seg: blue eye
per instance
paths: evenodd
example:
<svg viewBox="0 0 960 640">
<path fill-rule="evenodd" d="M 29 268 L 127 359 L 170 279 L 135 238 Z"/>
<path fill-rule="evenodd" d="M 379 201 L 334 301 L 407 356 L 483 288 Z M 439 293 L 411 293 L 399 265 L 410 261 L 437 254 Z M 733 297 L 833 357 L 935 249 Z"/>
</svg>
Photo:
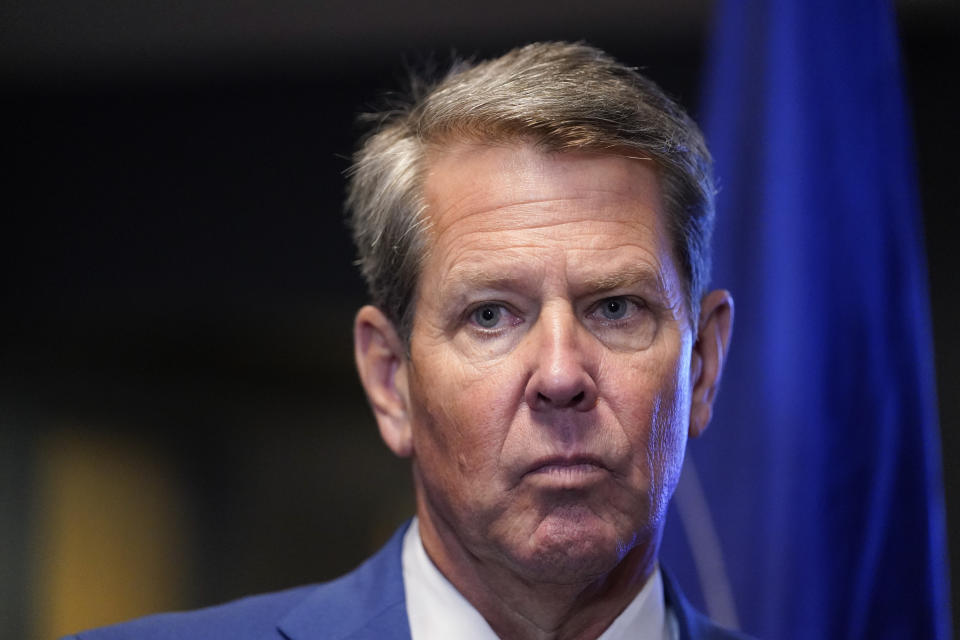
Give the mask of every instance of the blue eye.
<svg viewBox="0 0 960 640">
<path fill-rule="evenodd" d="M 624 297 L 612 297 L 602 301 L 600 305 L 599 310 L 605 319 L 612 320 L 619 320 L 626 316 L 629 308 L 629 303 Z"/>
<path fill-rule="evenodd" d="M 474 321 L 481 327 L 489 329 L 496 327 L 500 320 L 502 315 L 502 310 L 500 306 L 489 304 L 480 307 L 473 311 L 472 316 Z"/>
</svg>

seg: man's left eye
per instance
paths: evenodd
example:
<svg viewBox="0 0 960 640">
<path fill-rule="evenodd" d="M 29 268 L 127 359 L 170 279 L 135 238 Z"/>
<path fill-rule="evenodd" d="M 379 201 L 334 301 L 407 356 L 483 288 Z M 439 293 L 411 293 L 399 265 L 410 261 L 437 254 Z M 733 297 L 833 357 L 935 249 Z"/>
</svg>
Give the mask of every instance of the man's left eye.
<svg viewBox="0 0 960 640">
<path fill-rule="evenodd" d="M 481 327 L 487 329 L 492 329 L 498 325 L 503 314 L 503 309 L 500 305 L 494 304 L 486 304 L 474 310 L 471 315 L 474 322 Z"/>
<path fill-rule="evenodd" d="M 596 308 L 596 312 L 605 320 L 611 320 L 613 321 L 622 319 L 632 312 L 637 304 L 624 297 L 618 296 L 608 298 L 601 300 Z"/>
</svg>

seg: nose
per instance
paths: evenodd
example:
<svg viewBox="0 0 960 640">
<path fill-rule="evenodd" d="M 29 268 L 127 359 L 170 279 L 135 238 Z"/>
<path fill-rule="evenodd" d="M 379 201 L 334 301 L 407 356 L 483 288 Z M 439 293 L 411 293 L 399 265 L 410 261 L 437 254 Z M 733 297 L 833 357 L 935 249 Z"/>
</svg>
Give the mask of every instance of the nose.
<svg viewBox="0 0 960 640">
<path fill-rule="evenodd" d="M 586 412 L 595 406 L 597 399 L 597 388 L 591 369 L 590 345 L 586 344 L 587 336 L 581 335 L 584 331 L 577 321 L 572 311 L 544 310 L 539 319 L 533 346 L 535 350 L 533 369 L 525 390 L 525 400 L 533 411 L 545 411 L 555 409 L 570 409 Z"/>
</svg>

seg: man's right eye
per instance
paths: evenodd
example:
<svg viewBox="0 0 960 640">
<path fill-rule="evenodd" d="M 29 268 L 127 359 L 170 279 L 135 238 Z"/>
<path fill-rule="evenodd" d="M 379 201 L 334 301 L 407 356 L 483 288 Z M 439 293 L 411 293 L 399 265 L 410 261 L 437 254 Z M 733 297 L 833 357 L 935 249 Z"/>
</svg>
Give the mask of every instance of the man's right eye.
<svg viewBox="0 0 960 640">
<path fill-rule="evenodd" d="M 503 309 L 500 305 L 492 304 L 487 304 L 479 307 L 474 310 L 471 315 L 473 321 L 479 326 L 486 329 L 491 329 L 496 327 L 499 323 L 503 314 Z"/>
</svg>

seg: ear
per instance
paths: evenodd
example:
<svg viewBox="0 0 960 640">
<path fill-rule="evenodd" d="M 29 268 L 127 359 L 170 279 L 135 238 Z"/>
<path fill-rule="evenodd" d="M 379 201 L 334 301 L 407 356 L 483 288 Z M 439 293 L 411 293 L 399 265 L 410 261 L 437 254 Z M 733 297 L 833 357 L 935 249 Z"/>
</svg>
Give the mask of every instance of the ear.
<svg viewBox="0 0 960 640">
<path fill-rule="evenodd" d="M 404 346 L 392 323 L 377 307 L 367 305 L 361 308 L 356 315 L 354 327 L 354 347 L 356 363 L 361 381 L 376 418 L 382 439 L 395 454 L 401 457 L 409 457 L 412 451 L 412 440 L 408 408 L 407 364 Z"/>
<path fill-rule="evenodd" d="M 697 338 L 693 348 L 691 372 L 691 381 L 692 393 L 689 432 L 690 437 L 697 437 L 708 427 L 712 414 L 712 407 L 729 347 L 732 331 L 734 311 L 733 300 L 729 292 L 722 290 L 714 290 L 702 299 Z"/>
</svg>

